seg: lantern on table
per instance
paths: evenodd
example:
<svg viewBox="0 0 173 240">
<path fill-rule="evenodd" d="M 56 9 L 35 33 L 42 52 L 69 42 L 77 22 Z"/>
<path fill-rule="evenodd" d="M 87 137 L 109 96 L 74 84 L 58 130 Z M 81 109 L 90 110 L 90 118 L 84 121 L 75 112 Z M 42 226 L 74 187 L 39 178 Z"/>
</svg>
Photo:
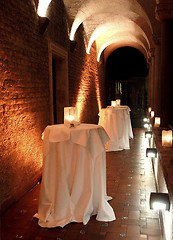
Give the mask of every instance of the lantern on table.
<svg viewBox="0 0 173 240">
<path fill-rule="evenodd" d="M 120 106 L 120 99 L 117 99 L 116 101 L 116 105 L 119 106 Z"/>
<path fill-rule="evenodd" d="M 152 109 L 151 108 L 150 106 L 148 109 L 149 114 L 150 113 Z"/>
<path fill-rule="evenodd" d="M 154 116 L 154 111 L 151 111 L 151 118 L 155 117 Z"/>
<path fill-rule="evenodd" d="M 69 127 L 74 127 L 78 125 L 79 125 L 78 118 L 78 114 L 77 107 L 64 107 L 64 124 Z"/>
<path fill-rule="evenodd" d="M 116 107 L 117 105 L 116 101 L 111 101 L 111 105 L 112 107 Z"/>
<path fill-rule="evenodd" d="M 172 147 L 172 130 L 162 130 L 162 146 Z"/>
</svg>

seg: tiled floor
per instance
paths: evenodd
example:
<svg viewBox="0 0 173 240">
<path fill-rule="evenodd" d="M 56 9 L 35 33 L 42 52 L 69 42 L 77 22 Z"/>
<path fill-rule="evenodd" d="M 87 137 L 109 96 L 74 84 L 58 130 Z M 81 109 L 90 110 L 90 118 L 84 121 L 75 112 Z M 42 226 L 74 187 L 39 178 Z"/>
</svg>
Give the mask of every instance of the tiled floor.
<svg viewBox="0 0 173 240">
<path fill-rule="evenodd" d="M 94 216 L 93 216 L 85 227 L 82 223 L 72 223 L 62 228 L 59 227 L 50 229 L 38 227 L 38 220 L 31 217 L 37 212 L 37 208 L 40 185 L 37 185 L 16 204 L 7 211 L 1 219 L 1 240 L 25 239 L 26 240 L 108 240 L 116 240 L 120 239 L 137 240 L 163 240 L 162 236 L 158 214 L 158 212 L 149 209 L 148 206 L 149 193 L 155 190 L 155 185 L 151 162 L 150 159 L 145 158 L 144 130 L 140 129 L 134 129 L 134 139 L 130 141 L 131 149 L 117 152 L 111 152 L 107 153 L 107 194 L 113 197 L 110 203 L 114 210 L 116 215 L 116 220 L 112 222 L 97 222 Z"/>
</svg>

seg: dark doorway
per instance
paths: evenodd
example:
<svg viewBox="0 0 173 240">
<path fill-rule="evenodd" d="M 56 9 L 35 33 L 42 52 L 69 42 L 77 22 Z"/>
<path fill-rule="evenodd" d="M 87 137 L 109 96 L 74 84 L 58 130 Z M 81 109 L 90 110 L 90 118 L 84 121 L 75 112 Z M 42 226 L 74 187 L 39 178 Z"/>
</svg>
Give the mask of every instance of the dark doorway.
<svg viewBox="0 0 173 240">
<path fill-rule="evenodd" d="M 129 106 L 131 110 L 131 114 L 132 126 L 135 128 L 139 128 L 143 127 L 143 119 L 146 115 L 147 103 L 148 81 L 148 73 L 147 62 L 143 54 L 138 50 L 134 48 L 130 47 L 123 47 L 114 51 L 108 58 L 106 64 L 106 75 L 107 79 L 106 83 L 107 95 L 107 105 L 110 105 L 111 101 L 119 98 L 121 99 L 121 104 Z"/>
</svg>

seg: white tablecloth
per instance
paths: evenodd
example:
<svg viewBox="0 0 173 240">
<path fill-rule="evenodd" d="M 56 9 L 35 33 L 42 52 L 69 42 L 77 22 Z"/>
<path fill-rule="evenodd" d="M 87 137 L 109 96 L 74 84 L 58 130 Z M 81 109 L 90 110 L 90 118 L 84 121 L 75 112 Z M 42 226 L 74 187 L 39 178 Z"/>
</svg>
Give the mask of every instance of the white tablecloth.
<svg viewBox="0 0 173 240">
<path fill-rule="evenodd" d="M 126 149 L 130 149 L 130 144 L 128 139 L 133 138 L 133 134 L 132 129 L 130 115 L 130 108 L 127 106 L 120 106 L 118 107 L 109 107 L 101 109 L 101 110 L 99 114 L 99 122 L 98 124 L 104 127 L 110 138 L 110 139 L 111 140 L 106 143 L 106 150 L 109 151 L 116 151 Z"/>
<path fill-rule="evenodd" d="M 44 158 L 42 179 L 40 195 L 38 213 L 33 216 L 39 219 L 38 224 L 42 227 L 54 227 L 59 226 L 63 227 L 70 222 L 82 222 L 86 225 L 92 215 L 97 215 L 96 219 L 100 221 L 111 221 L 115 220 L 115 215 L 113 210 L 107 200 L 112 199 L 106 195 L 106 160 L 105 145 L 109 138 L 106 132 L 101 126 L 88 124 L 82 124 L 74 128 L 67 128 L 62 124 L 57 125 L 47 126 L 44 132 L 43 153 Z"/>
</svg>

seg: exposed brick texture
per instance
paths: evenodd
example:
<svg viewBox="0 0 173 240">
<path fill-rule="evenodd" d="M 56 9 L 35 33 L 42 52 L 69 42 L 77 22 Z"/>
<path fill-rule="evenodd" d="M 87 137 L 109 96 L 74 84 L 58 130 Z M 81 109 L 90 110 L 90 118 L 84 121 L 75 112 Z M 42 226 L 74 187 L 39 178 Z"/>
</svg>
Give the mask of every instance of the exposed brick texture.
<svg viewBox="0 0 173 240">
<path fill-rule="evenodd" d="M 85 102 L 81 121 L 89 123 L 97 123 L 98 119 L 98 106 L 96 92 L 96 85 L 101 85 L 100 93 L 102 104 L 104 106 L 104 73 L 102 66 L 98 69 L 95 46 L 92 49 L 90 55 L 86 55 L 84 40 L 84 33 L 81 25 L 76 34 L 77 45 L 74 51 L 70 53 L 69 46 L 70 43 L 68 33 L 68 29 L 65 9 L 62 1 L 53 0 L 48 8 L 47 15 L 50 20 L 47 30 L 42 36 L 39 32 L 39 21 L 34 1 L 32 0 L 26 0 L 22 1 L 18 0 L 2 0 L 0 11 L 0 127 L 1 131 L 0 144 L 0 183 L 1 187 L 0 198 L 0 202 L 2 205 L 2 211 L 34 185 L 41 175 L 42 159 L 42 144 L 41 135 L 44 129 L 50 122 L 49 70 L 48 47 L 49 40 L 65 49 L 68 53 L 69 59 L 69 93 L 70 105 L 76 105 L 77 101 L 77 96 L 81 81 L 87 99 L 80 99 Z"/>
<path fill-rule="evenodd" d="M 104 98 L 105 100 L 104 76 L 104 72 L 102 66 L 100 68 L 96 60 L 96 49 L 95 45 L 92 47 L 90 55 L 86 54 L 85 43 L 83 38 L 83 34 L 84 36 L 82 25 L 81 25 L 78 30 L 75 36 L 77 43 L 75 50 L 70 54 L 69 69 L 69 76 L 70 82 L 69 80 L 70 88 L 69 86 L 70 96 L 70 104 L 75 107 L 78 101 L 83 107 L 83 109 L 80 120 L 81 122 L 90 123 L 98 123 L 98 118 L 99 106 L 97 99 L 97 95 L 99 96 L 101 102 L 101 106 L 105 105 Z M 98 94 L 97 89 L 99 89 Z"/>
<path fill-rule="evenodd" d="M 49 121 L 49 115 L 45 114 L 49 110 L 48 106 L 49 100 L 49 92 L 45 90 L 48 84 L 48 56 L 47 41 L 39 35 L 38 28 L 38 16 L 36 15 L 34 5 L 32 1 L 27 1 L 23 2 L 19 1 L 2 1 L 0 13 L 0 56 L 1 78 L 0 82 L 1 102 L 0 110 L 1 132 L 1 158 L 0 165 L 1 202 L 2 203 L 7 199 L 12 198 L 16 199 L 16 194 L 30 187 L 39 175 L 42 164 L 41 143 L 41 133 L 46 125 Z"/>
</svg>

